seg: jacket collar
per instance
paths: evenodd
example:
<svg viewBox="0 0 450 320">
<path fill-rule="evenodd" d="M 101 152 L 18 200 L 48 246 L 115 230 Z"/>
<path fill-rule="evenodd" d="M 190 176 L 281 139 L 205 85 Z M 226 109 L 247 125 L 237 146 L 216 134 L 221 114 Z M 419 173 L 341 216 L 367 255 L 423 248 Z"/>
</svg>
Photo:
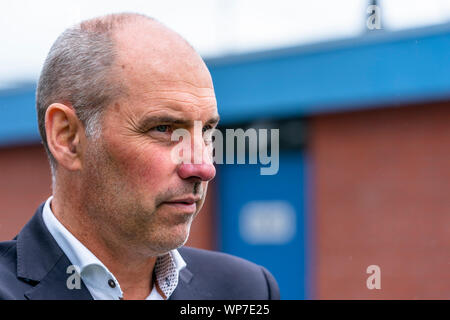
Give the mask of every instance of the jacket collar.
<svg viewBox="0 0 450 320">
<path fill-rule="evenodd" d="M 93 299 L 82 280 L 80 289 L 68 289 L 67 285 L 67 281 L 70 275 L 67 270 L 71 263 L 49 232 L 44 223 L 42 216 L 42 212 L 44 204 L 41 204 L 32 218 L 22 229 L 17 237 L 17 276 L 27 282 L 31 282 L 38 283 L 30 290 L 24 294 L 29 299 Z"/>
<path fill-rule="evenodd" d="M 194 277 L 194 274 L 187 268 L 185 268 L 180 271 L 179 281 L 176 288 L 168 300 L 209 300 L 214 299 L 214 295 L 215 293 L 212 289 L 212 284 L 203 282 L 201 277 Z M 198 263 L 195 259 L 189 258 L 188 254 L 183 247 L 178 250 L 185 260 L 187 258 L 188 266 L 193 264 Z"/>
<path fill-rule="evenodd" d="M 44 204 L 41 204 L 30 221 L 26 224 L 20 232 L 17 238 L 17 275 L 19 277 L 35 281 L 40 281 L 64 254 L 48 231 L 42 219 L 42 212 Z"/>
</svg>

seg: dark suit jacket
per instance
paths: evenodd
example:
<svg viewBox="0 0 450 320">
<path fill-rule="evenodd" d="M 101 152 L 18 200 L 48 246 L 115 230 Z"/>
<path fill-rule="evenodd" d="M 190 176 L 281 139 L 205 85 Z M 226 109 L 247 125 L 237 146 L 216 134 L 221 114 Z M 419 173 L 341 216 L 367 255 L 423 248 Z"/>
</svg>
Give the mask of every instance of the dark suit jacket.
<svg viewBox="0 0 450 320">
<path fill-rule="evenodd" d="M 42 217 L 43 203 L 13 241 L 0 242 L 0 299 L 93 299 L 83 282 L 80 289 L 68 289 L 66 283 L 70 274 L 66 273 L 68 266 L 72 264 L 60 248 L 46 227 Z M 201 300 L 212 299 L 216 300 L 223 299 L 280 299 L 279 290 L 276 282 L 272 275 L 264 268 L 243 259 L 221 253 L 185 247 L 178 249 L 188 266 L 180 272 L 179 284 L 169 299 Z"/>
</svg>

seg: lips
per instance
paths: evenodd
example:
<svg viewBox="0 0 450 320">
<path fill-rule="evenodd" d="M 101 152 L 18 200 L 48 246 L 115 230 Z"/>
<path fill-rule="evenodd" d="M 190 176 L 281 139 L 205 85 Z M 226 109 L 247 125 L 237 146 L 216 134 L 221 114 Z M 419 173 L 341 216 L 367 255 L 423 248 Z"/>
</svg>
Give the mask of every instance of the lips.
<svg viewBox="0 0 450 320">
<path fill-rule="evenodd" d="M 194 203 L 200 199 L 192 198 L 184 198 L 182 199 L 177 199 L 168 201 L 168 203 L 177 203 L 190 204 Z"/>
<path fill-rule="evenodd" d="M 195 211 L 197 207 L 196 202 L 200 200 L 202 198 L 194 197 L 186 197 L 188 198 L 184 198 L 176 199 L 164 202 L 163 204 L 177 209 L 178 210 L 185 212 L 195 212 Z"/>
</svg>

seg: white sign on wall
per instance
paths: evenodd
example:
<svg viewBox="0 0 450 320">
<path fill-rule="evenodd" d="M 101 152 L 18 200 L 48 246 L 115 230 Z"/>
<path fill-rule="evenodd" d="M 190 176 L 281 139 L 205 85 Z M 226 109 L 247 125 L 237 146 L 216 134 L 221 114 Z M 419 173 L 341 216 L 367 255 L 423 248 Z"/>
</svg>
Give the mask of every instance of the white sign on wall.
<svg viewBox="0 0 450 320">
<path fill-rule="evenodd" d="M 295 210 L 289 202 L 285 201 L 253 201 L 245 204 L 240 213 L 239 220 L 239 227 L 241 238 L 249 244 L 271 244 L 276 245 L 285 244 L 291 241 L 294 237 L 296 233 L 296 215 Z"/>
</svg>

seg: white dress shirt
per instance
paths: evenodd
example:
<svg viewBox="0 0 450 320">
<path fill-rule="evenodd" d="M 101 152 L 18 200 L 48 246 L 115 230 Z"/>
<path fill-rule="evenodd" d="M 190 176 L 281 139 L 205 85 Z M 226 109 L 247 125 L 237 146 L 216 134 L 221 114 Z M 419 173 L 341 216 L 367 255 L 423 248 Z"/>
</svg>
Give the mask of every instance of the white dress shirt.
<svg viewBox="0 0 450 320">
<path fill-rule="evenodd" d="M 43 219 L 45 224 L 49 231 L 75 268 L 80 273 L 81 278 L 95 300 L 114 300 L 121 299 L 123 295 L 120 285 L 115 277 L 100 260 L 60 223 L 53 213 L 51 209 L 50 203 L 53 197 L 51 196 L 46 202 L 43 209 Z M 153 287 L 149 295 L 145 300 L 161 300 L 168 299 L 178 285 L 179 273 L 187 264 L 176 249 L 164 255 L 157 258 L 154 269 L 154 276 Z M 68 277 L 72 274 L 68 273 Z"/>
</svg>

